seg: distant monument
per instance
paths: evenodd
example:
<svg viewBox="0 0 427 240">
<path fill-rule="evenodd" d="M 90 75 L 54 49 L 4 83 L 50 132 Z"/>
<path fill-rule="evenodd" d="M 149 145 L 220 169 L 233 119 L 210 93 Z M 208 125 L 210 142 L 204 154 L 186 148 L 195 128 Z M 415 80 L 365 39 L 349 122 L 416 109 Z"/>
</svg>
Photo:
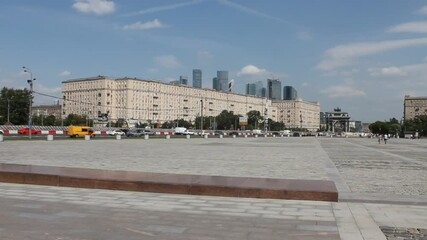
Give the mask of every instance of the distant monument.
<svg viewBox="0 0 427 240">
<path fill-rule="evenodd" d="M 347 112 L 342 112 L 340 108 L 338 107 L 336 108 L 335 108 L 333 112 L 326 112 L 327 131 L 334 132 L 349 132 L 349 120 L 350 118 Z"/>
</svg>

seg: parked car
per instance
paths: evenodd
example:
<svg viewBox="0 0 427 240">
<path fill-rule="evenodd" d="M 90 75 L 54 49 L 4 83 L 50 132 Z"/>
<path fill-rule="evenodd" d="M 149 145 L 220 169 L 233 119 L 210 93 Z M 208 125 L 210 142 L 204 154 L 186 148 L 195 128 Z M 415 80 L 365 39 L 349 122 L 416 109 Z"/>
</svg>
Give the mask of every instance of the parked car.
<svg viewBox="0 0 427 240">
<path fill-rule="evenodd" d="M 195 132 L 189 131 L 187 128 L 183 127 L 177 127 L 174 129 L 175 135 L 195 135 Z"/>
<path fill-rule="evenodd" d="M 143 135 L 144 135 L 143 129 L 129 129 L 129 130 L 126 134 L 127 137 L 139 137 Z"/>
<path fill-rule="evenodd" d="M 18 134 L 29 134 L 30 131 L 29 128 L 22 128 L 18 130 Z M 41 130 L 39 130 L 32 128 L 31 130 L 31 134 L 41 134 Z"/>
<path fill-rule="evenodd" d="M 154 132 L 151 131 L 147 129 L 129 129 L 129 131 L 127 131 L 126 136 L 129 137 L 139 137 L 145 135 L 154 135 Z"/>
<path fill-rule="evenodd" d="M 215 133 L 213 134 L 218 135 L 224 135 L 224 132 L 222 131 L 217 130 L 213 132 Z"/>
<path fill-rule="evenodd" d="M 112 136 L 120 135 L 121 136 L 125 135 L 125 131 L 124 133 L 123 131 L 119 129 L 114 129 L 116 130 L 109 131 L 108 134 Z"/>
<path fill-rule="evenodd" d="M 239 132 L 233 131 L 229 132 L 229 135 L 232 136 L 238 136 L 239 134 Z"/>
</svg>

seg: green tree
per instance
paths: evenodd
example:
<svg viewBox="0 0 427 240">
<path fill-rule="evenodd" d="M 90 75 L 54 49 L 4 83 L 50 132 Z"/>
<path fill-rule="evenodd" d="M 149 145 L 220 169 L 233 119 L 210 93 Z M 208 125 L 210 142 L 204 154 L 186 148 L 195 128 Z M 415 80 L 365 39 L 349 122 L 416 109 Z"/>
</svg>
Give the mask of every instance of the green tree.
<svg viewBox="0 0 427 240">
<path fill-rule="evenodd" d="M 247 113 L 248 119 L 248 124 L 247 129 L 255 129 L 259 128 L 259 122 L 262 118 L 261 114 L 260 112 L 256 110 L 253 110 Z"/>
<path fill-rule="evenodd" d="M 76 114 L 69 114 L 64 120 L 64 126 L 73 125 L 86 125 L 87 121 L 87 117 L 83 115 L 83 116 Z"/>
<path fill-rule="evenodd" d="M 422 136 L 427 136 L 427 115 L 422 115 L 415 117 L 416 118 L 410 120 L 406 120 L 404 123 L 404 127 L 405 131 L 417 131 Z"/>
<path fill-rule="evenodd" d="M 34 125 L 45 126 L 55 126 L 56 124 L 56 119 L 54 115 L 45 116 L 41 115 L 37 116 L 33 116 L 33 123 Z"/>
<path fill-rule="evenodd" d="M 10 123 L 17 125 L 23 125 L 28 124 L 29 108 L 29 104 L 30 94 L 29 90 L 25 89 L 16 89 L 3 87 L 0 93 L 0 124 L 5 124 L 8 120 L 8 114 Z M 8 112 L 8 105 L 9 107 L 9 115 Z"/>
<path fill-rule="evenodd" d="M 237 129 L 238 127 L 239 119 L 239 115 L 233 115 L 235 114 L 231 111 L 224 110 L 216 117 L 217 127 L 220 130 L 228 130 Z"/>
<path fill-rule="evenodd" d="M 272 131 L 280 131 L 285 129 L 285 124 L 282 122 L 278 122 L 271 120 L 273 119 L 268 119 L 269 121 L 269 129 Z"/>
<path fill-rule="evenodd" d="M 210 127 L 210 117 L 203 117 L 203 129 L 209 129 Z M 197 116 L 194 123 L 194 128 L 196 129 L 200 129 L 201 121 L 202 118 L 199 116 Z"/>
<path fill-rule="evenodd" d="M 369 129 L 370 129 L 372 133 L 377 134 L 386 134 L 394 132 L 394 131 L 391 130 L 391 126 L 390 122 L 378 121 L 377 121 L 374 123 L 369 125 Z"/>
<path fill-rule="evenodd" d="M 167 122 L 163 122 L 161 126 L 162 129 L 172 129 L 172 128 L 176 127 L 176 122 L 174 121 L 165 121 Z"/>
</svg>

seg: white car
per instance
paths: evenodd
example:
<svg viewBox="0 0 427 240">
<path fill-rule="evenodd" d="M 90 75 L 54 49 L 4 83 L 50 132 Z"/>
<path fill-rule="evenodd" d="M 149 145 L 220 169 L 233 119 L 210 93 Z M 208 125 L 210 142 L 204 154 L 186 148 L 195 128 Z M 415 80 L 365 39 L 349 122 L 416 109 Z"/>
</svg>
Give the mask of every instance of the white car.
<svg viewBox="0 0 427 240">
<path fill-rule="evenodd" d="M 125 135 L 125 131 L 124 133 L 123 131 L 119 129 L 114 129 L 116 130 L 109 131 L 108 134 L 112 136 L 120 135 L 121 136 Z"/>
</svg>

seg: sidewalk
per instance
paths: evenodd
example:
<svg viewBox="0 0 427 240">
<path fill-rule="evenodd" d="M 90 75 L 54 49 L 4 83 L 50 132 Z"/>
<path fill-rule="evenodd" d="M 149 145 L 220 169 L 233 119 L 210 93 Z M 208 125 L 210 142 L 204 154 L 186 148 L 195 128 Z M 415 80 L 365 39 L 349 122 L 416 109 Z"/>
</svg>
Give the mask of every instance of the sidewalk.
<svg viewBox="0 0 427 240">
<path fill-rule="evenodd" d="M 387 145 L 380 145 L 373 139 L 285 138 L 260 138 L 256 139 L 230 139 L 130 140 L 63 141 L 45 142 L 5 142 L 0 144 L 0 162 L 39 165 L 81 167 L 105 169 L 206 175 L 267 177 L 291 179 L 333 180 L 339 190 L 339 203 L 305 201 L 239 198 L 132 192 L 12 184 L 0 183 L 1 202 L 0 239 L 376 239 L 386 239 L 381 229 L 389 235 L 398 234 L 402 236 L 422 236 L 427 228 L 427 187 L 426 170 L 427 142 L 421 140 L 391 139 Z"/>
</svg>

